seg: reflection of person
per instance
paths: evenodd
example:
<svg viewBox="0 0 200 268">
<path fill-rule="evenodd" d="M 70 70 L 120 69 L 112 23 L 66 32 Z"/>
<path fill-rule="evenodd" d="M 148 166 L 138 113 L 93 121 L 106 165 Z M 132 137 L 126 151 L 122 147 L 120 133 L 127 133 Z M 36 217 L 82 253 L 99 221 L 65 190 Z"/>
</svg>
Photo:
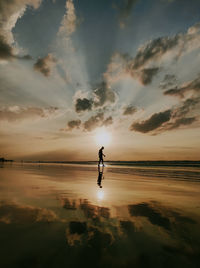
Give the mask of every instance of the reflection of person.
<svg viewBox="0 0 200 268">
<path fill-rule="evenodd" d="M 103 151 L 104 147 L 102 145 L 101 150 L 100 148 L 98 155 L 99 153 L 99 161 L 98 165 L 100 165 L 101 161 L 104 167 L 103 155 L 105 158 L 105 154 L 104 156 Z"/>
<path fill-rule="evenodd" d="M 98 173 L 97 184 L 101 189 L 102 187 L 101 182 L 103 178 L 103 167 L 101 171 L 99 165 L 98 167 Z"/>
</svg>

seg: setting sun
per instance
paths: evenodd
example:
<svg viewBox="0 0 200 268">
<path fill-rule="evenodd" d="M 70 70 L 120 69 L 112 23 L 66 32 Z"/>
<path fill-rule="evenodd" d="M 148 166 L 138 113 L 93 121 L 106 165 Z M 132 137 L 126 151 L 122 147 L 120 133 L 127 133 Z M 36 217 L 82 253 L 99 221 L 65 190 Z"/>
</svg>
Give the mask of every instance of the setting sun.
<svg viewBox="0 0 200 268">
<path fill-rule="evenodd" d="M 111 134 L 103 128 L 104 129 L 98 129 L 95 136 L 95 140 L 98 146 L 105 146 L 110 144 L 111 140 Z"/>
</svg>

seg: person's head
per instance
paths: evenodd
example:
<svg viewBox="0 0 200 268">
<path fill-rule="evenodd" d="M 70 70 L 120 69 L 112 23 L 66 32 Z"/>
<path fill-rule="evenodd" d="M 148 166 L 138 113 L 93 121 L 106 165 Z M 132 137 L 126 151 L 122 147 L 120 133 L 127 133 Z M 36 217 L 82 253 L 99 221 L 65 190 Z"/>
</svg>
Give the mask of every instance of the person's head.
<svg viewBox="0 0 200 268">
<path fill-rule="evenodd" d="M 102 148 L 103 149 L 104 149 L 103 145 Z"/>
</svg>

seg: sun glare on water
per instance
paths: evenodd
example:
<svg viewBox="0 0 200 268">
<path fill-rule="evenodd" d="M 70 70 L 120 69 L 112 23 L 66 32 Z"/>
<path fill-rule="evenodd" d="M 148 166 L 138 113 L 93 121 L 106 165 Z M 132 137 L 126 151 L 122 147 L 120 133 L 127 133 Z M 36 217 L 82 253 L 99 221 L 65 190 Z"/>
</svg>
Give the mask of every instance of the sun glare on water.
<svg viewBox="0 0 200 268">
<path fill-rule="evenodd" d="M 107 131 L 104 129 L 99 129 L 96 134 L 95 136 L 96 144 L 99 146 L 105 146 L 110 144 L 111 140 L 111 134 Z"/>
<path fill-rule="evenodd" d="M 104 198 L 104 191 L 102 189 L 98 189 L 97 194 L 97 199 L 99 200 L 103 200 Z"/>
</svg>

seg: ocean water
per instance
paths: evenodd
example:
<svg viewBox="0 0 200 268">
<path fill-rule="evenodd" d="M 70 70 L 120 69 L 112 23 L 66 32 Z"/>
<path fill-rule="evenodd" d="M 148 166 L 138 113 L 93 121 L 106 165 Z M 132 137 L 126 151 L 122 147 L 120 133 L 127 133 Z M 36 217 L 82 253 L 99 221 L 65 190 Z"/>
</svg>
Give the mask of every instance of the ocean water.
<svg viewBox="0 0 200 268">
<path fill-rule="evenodd" d="M 199 162 L 175 162 L 108 162 L 104 168 L 92 163 L 6 163 L 0 165 L 0 267 L 93 267 L 199 267 L 200 259 L 200 171 Z"/>
</svg>

